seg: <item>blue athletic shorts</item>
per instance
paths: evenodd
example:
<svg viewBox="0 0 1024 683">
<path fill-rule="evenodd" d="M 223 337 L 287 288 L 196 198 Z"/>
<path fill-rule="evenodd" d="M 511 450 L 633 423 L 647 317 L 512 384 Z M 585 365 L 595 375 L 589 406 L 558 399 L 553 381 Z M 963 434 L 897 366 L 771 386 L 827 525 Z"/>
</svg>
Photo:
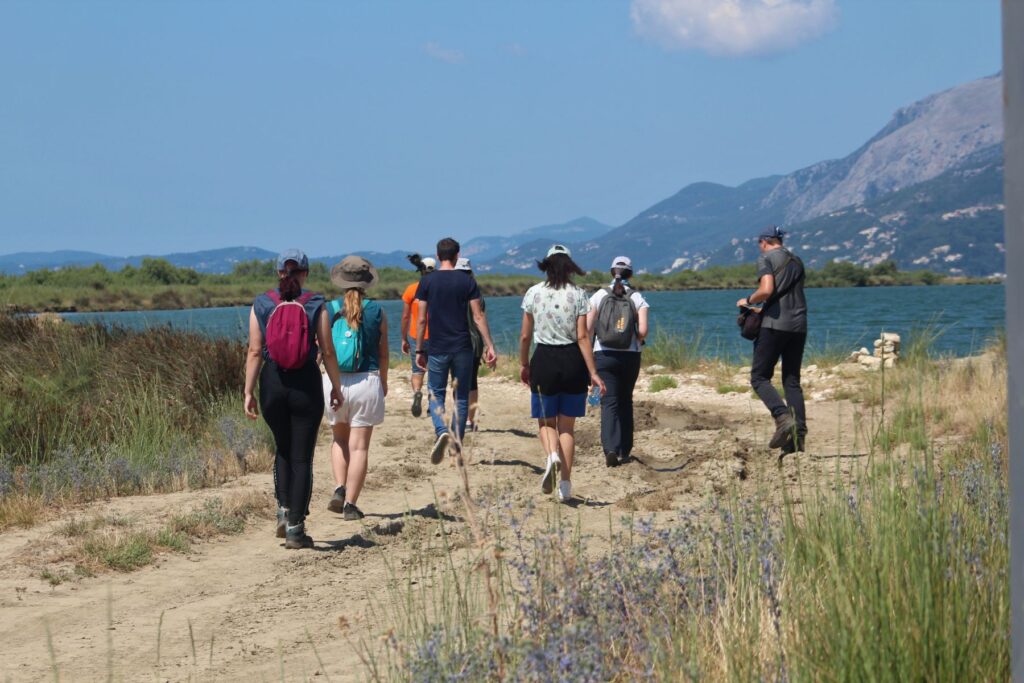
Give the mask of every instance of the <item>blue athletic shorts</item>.
<svg viewBox="0 0 1024 683">
<path fill-rule="evenodd" d="M 560 393 L 553 395 L 543 395 L 536 393 L 531 393 L 531 414 L 533 418 L 550 418 L 560 415 L 568 417 L 584 417 L 586 412 L 586 402 L 587 392 L 575 394 Z"/>
</svg>

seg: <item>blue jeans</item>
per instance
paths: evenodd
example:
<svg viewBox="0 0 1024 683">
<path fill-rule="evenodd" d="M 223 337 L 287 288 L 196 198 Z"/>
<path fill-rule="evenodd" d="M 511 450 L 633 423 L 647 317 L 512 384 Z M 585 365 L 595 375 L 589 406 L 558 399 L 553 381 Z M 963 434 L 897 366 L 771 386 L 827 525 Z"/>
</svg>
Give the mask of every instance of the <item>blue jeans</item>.
<svg viewBox="0 0 1024 683">
<path fill-rule="evenodd" d="M 434 425 L 436 436 L 449 431 L 448 421 L 457 425 L 460 439 L 464 436 L 469 404 L 469 397 L 475 360 L 472 350 L 467 350 L 454 353 L 438 354 L 429 354 L 427 363 L 428 369 L 429 406 L 430 416 Z M 451 374 L 456 382 L 456 414 L 446 421 L 445 408 L 445 398 L 449 374 Z"/>
</svg>

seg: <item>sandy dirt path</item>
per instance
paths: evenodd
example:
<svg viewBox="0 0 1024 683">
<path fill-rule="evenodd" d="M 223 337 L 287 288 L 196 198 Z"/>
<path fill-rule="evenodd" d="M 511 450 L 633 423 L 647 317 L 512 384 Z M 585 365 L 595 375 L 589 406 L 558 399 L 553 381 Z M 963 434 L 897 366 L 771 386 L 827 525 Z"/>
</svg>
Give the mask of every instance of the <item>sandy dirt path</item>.
<svg viewBox="0 0 1024 683">
<path fill-rule="evenodd" d="M 249 474 L 218 488 L 170 494 L 118 498 L 63 511 L 60 519 L 28 529 L 0 533 L 0 641 L 10 644 L 0 665 L 0 679 L 17 681 L 54 680 L 54 658 L 62 680 L 283 680 L 327 680 L 365 680 L 368 676 L 352 643 L 362 638 L 375 644 L 383 629 L 370 613 L 385 599 L 390 566 L 398 568 L 423 539 L 440 536 L 435 499 L 448 500 L 461 484 L 452 462 L 431 466 L 427 454 L 434 438 L 428 417 L 410 417 L 411 393 L 401 372 L 394 374 L 385 423 L 374 432 L 368 481 L 359 503 L 367 516 L 360 522 L 348 522 L 325 510 L 333 485 L 329 462 L 329 433 L 324 429 L 316 456 L 316 481 L 308 530 L 317 542 L 315 551 L 285 551 L 269 518 L 252 522 L 243 534 L 194 544 L 187 554 L 165 553 L 151 566 L 129 573 L 108 572 L 51 586 L 39 576 L 66 541 L 57 531 L 68 518 L 115 515 L 155 525 L 208 499 L 244 491 L 266 491 L 269 509 L 270 474 Z M 779 483 L 817 472 L 848 473 L 858 459 L 829 457 L 855 449 L 853 407 L 814 390 L 813 378 L 808 389 L 811 436 L 808 453 L 787 459 L 781 467 L 763 445 L 773 427 L 762 406 L 748 393 L 720 394 L 698 376 L 676 375 L 681 386 L 654 394 L 647 392 L 650 375 L 643 375 L 637 390 L 637 461 L 611 470 L 605 466 L 599 443 L 599 419 L 596 414 L 578 421 L 577 464 L 573 478 L 576 503 L 568 509 L 585 533 L 606 537 L 610 519 L 635 514 L 667 515 L 738 487 L 779 490 Z M 525 389 L 505 378 L 482 378 L 480 431 L 466 438 L 471 486 L 497 486 L 508 492 L 516 505 L 531 501 L 544 511 L 559 504 L 539 490 L 542 454 Z M 450 525 L 459 527 L 462 518 L 441 504 Z M 339 627 L 339 616 L 349 625 L 346 632 Z"/>
</svg>

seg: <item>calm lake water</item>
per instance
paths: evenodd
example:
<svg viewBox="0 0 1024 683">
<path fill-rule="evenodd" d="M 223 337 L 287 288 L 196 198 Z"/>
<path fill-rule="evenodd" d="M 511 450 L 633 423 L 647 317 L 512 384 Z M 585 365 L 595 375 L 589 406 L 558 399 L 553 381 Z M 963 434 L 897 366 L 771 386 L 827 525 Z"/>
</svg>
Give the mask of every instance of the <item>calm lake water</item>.
<svg viewBox="0 0 1024 683">
<path fill-rule="evenodd" d="M 808 353 L 850 352 L 862 346 L 870 347 L 881 330 L 901 333 L 905 346 L 913 336 L 924 333 L 937 336 L 932 347 L 941 353 L 963 356 L 977 352 L 1004 328 L 1004 287 L 999 285 L 806 289 L 809 311 Z M 746 290 L 727 290 L 662 292 L 648 293 L 653 331 L 678 335 L 690 343 L 697 344 L 704 355 L 739 359 L 748 356 L 751 344 L 740 337 L 735 324 L 735 301 L 750 292 Z M 242 339 L 247 335 L 248 307 L 234 307 L 167 311 L 87 313 L 62 314 L 68 321 L 102 323 L 137 329 L 159 326 Z M 487 316 L 498 346 L 506 351 L 515 347 L 521 318 L 520 297 L 487 298 Z M 391 345 L 397 352 L 400 341 L 397 334 L 402 306 L 400 299 L 381 302 L 391 324 Z"/>
</svg>

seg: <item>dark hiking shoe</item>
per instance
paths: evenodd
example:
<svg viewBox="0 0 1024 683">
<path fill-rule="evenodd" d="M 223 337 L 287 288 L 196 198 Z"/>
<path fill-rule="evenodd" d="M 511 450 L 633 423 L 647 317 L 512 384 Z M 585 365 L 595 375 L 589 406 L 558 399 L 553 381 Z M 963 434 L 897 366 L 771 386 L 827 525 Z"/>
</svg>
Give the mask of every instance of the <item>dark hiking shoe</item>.
<svg viewBox="0 0 1024 683">
<path fill-rule="evenodd" d="M 277 514 L 277 523 L 275 533 L 276 538 L 285 538 L 286 534 L 286 519 L 288 510 L 286 508 L 278 507 Z"/>
<path fill-rule="evenodd" d="M 628 454 L 624 454 L 619 457 L 619 465 L 625 465 L 633 461 L 632 456 Z"/>
<path fill-rule="evenodd" d="M 782 455 L 786 455 L 798 452 L 805 452 L 805 435 L 798 433 L 795 439 L 792 439 L 782 446 Z"/>
<path fill-rule="evenodd" d="M 364 517 L 364 513 L 354 504 L 349 502 L 345 502 L 344 507 L 343 516 L 345 520 L 352 521 L 361 519 Z"/>
<path fill-rule="evenodd" d="M 411 412 L 414 417 L 419 417 L 422 413 L 422 391 L 414 391 L 413 401 L 411 409 Z"/>
<path fill-rule="evenodd" d="M 329 511 L 336 513 L 342 513 L 344 508 L 346 492 L 345 486 L 338 486 L 335 490 L 330 501 L 329 502 L 327 507 Z"/>
<path fill-rule="evenodd" d="M 606 452 L 605 455 L 606 467 L 617 467 L 620 463 L 620 457 L 618 453 L 614 452 Z"/>
<path fill-rule="evenodd" d="M 432 464 L 438 464 L 442 461 L 444 457 L 451 439 L 449 432 L 444 432 L 438 436 L 434 446 L 430 454 L 430 459 Z"/>
<path fill-rule="evenodd" d="M 285 549 L 306 549 L 314 547 L 314 542 L 312 538 L 304 533 L 304 523 L 294 526 L 286 526 Z"/>
<path fill-rule="evenodd" d="M 793 439 L 793 433 L 796 423 L 794 417 L 788 412 L 775 418 L 776 430 L 769 443 L 769 448 L 780 448 Z"/>
</svg>

